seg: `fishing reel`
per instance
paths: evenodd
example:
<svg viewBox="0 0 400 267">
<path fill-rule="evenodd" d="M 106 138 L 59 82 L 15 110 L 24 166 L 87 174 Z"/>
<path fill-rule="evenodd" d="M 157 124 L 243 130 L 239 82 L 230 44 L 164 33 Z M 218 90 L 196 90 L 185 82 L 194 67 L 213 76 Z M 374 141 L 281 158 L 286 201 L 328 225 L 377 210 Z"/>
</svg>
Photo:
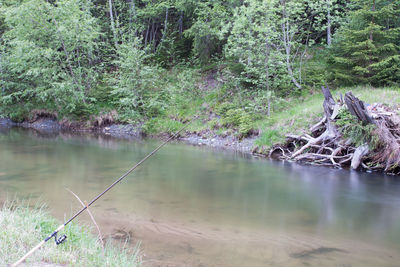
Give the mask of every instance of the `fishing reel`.
<svg viewBox="0 0 400 267">
<path fill-rule="evenodd" d="M 57 232 L 54 236 L 55 241 L 56 245 L 59 245 L 65 242 L 67 238 L 67 236 L 65 234 L 58 238 L 57 237 Z"/>
</svg>

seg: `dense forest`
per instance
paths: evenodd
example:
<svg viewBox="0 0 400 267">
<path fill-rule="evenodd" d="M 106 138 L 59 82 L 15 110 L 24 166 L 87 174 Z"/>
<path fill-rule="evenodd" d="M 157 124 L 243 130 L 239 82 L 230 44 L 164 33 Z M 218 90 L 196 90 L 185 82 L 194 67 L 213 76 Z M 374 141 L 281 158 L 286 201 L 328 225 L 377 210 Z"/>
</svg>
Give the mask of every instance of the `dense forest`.
<svg viewBox="0 0 400 267">
<path fill-rule="evenodd" d="M 387 0 L 317 0 L 230 0 L 224 1 L 156 0 L 0 0 L 0 114 L 18 121 L 28 118 L 33 110 L 45 110 L 57 114 L 59 119 L 67 118 L 77 120 L 86 119 L 110 113 L 116 121 L 134 123 L 152 120 L 145 128 L 148 132 L 157 132 L 155 118 L 167 118 L 178 123 L 193 115 L 199 107 L 208 107 L 203 103 L 217 103 L 216 114 L 225 115 L 225 124 L 236 125 L 242 135 L 249 133 L 251 128 L 250 122 L 261 116 L 268 116 L 283 105 L 288 97 L 299 97 L 312 93 L 326 83 L 334 87 L 357 85 L 391 86 L 400 84 L 400 2 Z M 218 123 L 211 120 L 210 125 Z"/>
</svg>

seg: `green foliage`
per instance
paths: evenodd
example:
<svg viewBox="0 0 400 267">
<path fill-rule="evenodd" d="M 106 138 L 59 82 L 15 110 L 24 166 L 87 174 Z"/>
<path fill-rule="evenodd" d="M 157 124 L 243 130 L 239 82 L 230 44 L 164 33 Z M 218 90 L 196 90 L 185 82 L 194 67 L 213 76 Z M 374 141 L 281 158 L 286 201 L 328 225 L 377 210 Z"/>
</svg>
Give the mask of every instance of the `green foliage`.
<svg viewBox="0 0 400 267">
<path fill-rule="evenodd" d="M 229 35 L 224 51 L 226 57 L 238 63 L 230 68 L 240 76 L 240 80 L 244 86 L 266 90 L 280 91 L 285 93 L 293 91 L 293 88 L 301 89 L 304 82 L 302 69 L 306 63 L 305 57 L 308 48 L 315 40 L 303 37 L 311 34 L 310 29 L 312 25 L 306 26 L 312 21 L 314 28 L 321 29 L 324 21 L 320 19 L 312 20 L 315 14 L 320 14 L 324 8 L 319 1 L 296 1 L 269 0 L 271 1 L 247 0 L 240 7 L 236 8 L 231 24 L 225 26 L 225 30 Z"/>
<path fill-rule="evenodd" d="M 245 137 L 247 136 L 253 131 L 254 127 L 252 119 L 250 115 L 246 113 L 242 113 L 239 119 L 239 133 L 240 137 Z"/>
<path fill-rule="evenodd" d="M 118 78 L 112 79 L 110 83 L 114 83 L 114 89 L 111 93 L 118 109 L 119 117 L 121 121 L 133 123 L 139 121 L 144 115 L 151 116 L 157 115 L 161 113 L 163 109 L 163 102 L 158 99 L 164 97 L 160 94 L 156 98 L 152 98 L 150 92 L 157 89 L 157 85 L 158 67 L 150 66 L 145 63 L 146 57 L 147 57 L 144 50 L 140 49 L 140 39 L 136 38 L 131 39 L 127 39 L 117 47 L 117 51 L 118 59 L 113 63 L 119 66 Z"/>
<path fill-rule="evenodd" d="M 302 69 L 302 73 L 305 87 L 314 90 L 320 90 L 321 86 L 325 86 L 329 78 L 329 72 L 327 60 L 329 56 L 329 50 L 322 46 L 315 46 L 314 48 L 309 50 L 309 59 Z"/>
<path fill-rule="evenodd" d="M 161 117 L 157 118 L 146 121 L 143 126 L 143 129 L 146 134 L 155 135 L 153 134 L 164 133 L 173 134 L 177 132 L 184 125 L 180 122 L 169 118 Z"/>
<path fill-rule="evenodd" d="M 259 146 L 263 146 L 272 147 L 273 145 L 283 141 L 284 140 L 281 134 L 278 130 L 274 129 L 268 129 L 264 132 L 263 132 L 261 136 L 257 139 L 255 143 Z"/>
<path fill-rule="evenodd" d="M 15 104 L 16 105 L 7 105 L 3 106 L 0 110 L 0 115 L 5 116 L 12 120 L 13 121 L 18 122 L 22 122 L 26 117 L 29 112 L 29 109 L 23 106 Z"/>
<path fill-rule="evenodd" d="M 251 116 L 247 112 L 240 108 L 238 108 L 232 103 L 225 102 L 220 104 L 216 107 L 216 113 L 221 116 L 221 122 L 222 126 L 238 127 L 239 136 L 246 137 L 254 129 L 253 124 L 253 120 Z"/>
<path fill-rule="evenodd" d="M 209 121 L 208 124 L 209 125 L 211 129 L 218 129 L 220 128 L 220 124 L 218 119 L 213 119 Z"/>
<path fill-rule="evenodd" d="M 32 109 L 39 108 L 57 112 L 59 116 L 80 119 L 101 112 L 117 110 L 120 122 L 133 123 L 156 119 L 167 118 L 165 124 L 157 121 L 155 126 L 147 126 L 149 132 L 170 131 L 175 123 L 189 120 L 200 110 L 206 121 L 213 110 L 222 118 L 194 128 L 207 127 L 231 127 L 242 136 L 249 134 L 256 125 L 263 129 L 278 123 L 279 118 L 283 118 L 285 125 L 278 125 L 286 130 L 300 128 L 307 120 L 293 120 L 293 116 L 303 116 L 304 111 L 299 108 L 288 108 L 288 103 L 307 98 L 310 91 L 314 92 L 329 79 L 338 84 L 368 83 L 374 85 L 397 85 L 400 79 L 400 5 L 398 1 L 334 0 L 231 0 L 227 1 L 163 0 L 115 0 L 111 1 L 45 0 L 0 0 L 0 114 L 21 122 Z M 314 102 L 311 108 L 303 104 L 302 109 L 315 111 Z M 332 45 L 326 45 L 328 36 L 333 38 Z M 214 102 L 223 102 L 214 109 Z"/>
<path fill-rule="evenodd" d="M 344 137 L 351 140 L 353 144 L 357 147 L 367 143 L 370 149 L 373 150 L 378 147 L 379 143 L 379 139 L 374 132 L 375 132 L 376 128 L 376 124 L 364 124 L 352 115 L 350 113 L 347 109 L 341 109 L 338 115 L 338 119 L 334 122 L 340 129 Z"/>
<path fill-rule="evenodd" d="M 241 123 L 242 117 L 245 116 L 245 112 L 241 109 L 228 109 L 222 118 L 222 124 L 225 126 L 231 125 L 232 126 L 239 126 Z"/>
<path fill-rule="evenodd" d="M 215 111 L 216 109 L 216 114 L 220 115 L 221 116 L 225 116 L 227 112 L 235 107 L 236 106 L 232 103 L 228 102 L 224 102 L 216 106 Z"/>
<path fill-rule="evenodd" d="M 63 231 L 68 237 L 69 241 L 59 246 L 51 245 L 47 245 L 38 250 L 28 258 L 28 264 L 33 265 L 41 265 L 45 262 L 51 265 L 86 266 L 141 266 L 141 261 L 138 248 L 131 250 L 125 249 L 106 241 L 104 250 L 98 241 L 91 233 L 91 229 L 71 223 Z M 32 208 L 32 203 L 18 203 L 14 201 L 5 203 L 0 210 L 0 235 L 2 239 L 0 243 L 0 265 L 5 266 L 10 263 L 16 261 L 27 252 L 22 248 L 31 248 L 37 245 L 38 240 L 42 240 L 55 230 L 60 223 L 49 215 L 44 206 L 36 204 Z"/>
<path fill-rule="evenodd" d="M 363 1 L 358 1 L 354 11 L 351 12 L 347 23 L 342 26 L 336 37 L 337 39 L 332 49 L 333 55 L 330 61 L 333 70 L 332 77 L 338 84 L 371 84 L 376 86 L 396 84 L 400 83 L 400 22 L 399 18 L 400 14 L 400 3 L 397 1 L 388 2 L 383 0 L 372 1 Z"/>
<path fill-rule="evenodd" d="M 212 55 L 221 50 L 225 36 L 221 30 L 224 25 L 230 21 L 234 7 L 240 2 L 236 0 L 223 1 L 217 0 L 219 1 L 199 1 L 194 12 L 195 21 L 191 27 L 185 31 L 185 36 L 192 37 L 193 39 L 193 53 L 198 56 L 201 62 L 204 63 L 208 61 Z"/>
<path fill-rule="evenodd" d="M 2 74 L 1 79 L 2 93 L 0 101 L 3 105 L 23 104 L 29 101 L 55 109 L 61 114 L 80 113 L 94 100 L 87 97 L 87 92 L 96 84 L 97 68 L 93 63 L 96 57 L 95 52 L 97 46 L 96 42 L 100 34 L 96 19 L 90 14 L 90 3 L 76 0 L 58 0 L 53 4 L 40 0 L 30 0 L 0 9 L 4 12 L 5 22 L 8 30 L 3 34 L 2 55 L 0 61 Z"/>
</svg>

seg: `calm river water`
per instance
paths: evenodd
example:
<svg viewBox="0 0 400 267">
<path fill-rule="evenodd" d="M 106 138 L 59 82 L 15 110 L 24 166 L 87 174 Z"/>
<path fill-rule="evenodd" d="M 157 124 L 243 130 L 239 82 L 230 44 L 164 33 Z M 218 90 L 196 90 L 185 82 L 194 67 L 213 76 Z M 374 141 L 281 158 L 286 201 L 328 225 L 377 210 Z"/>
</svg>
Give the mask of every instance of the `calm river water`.
<svg viewBox="0 0 400 267">
<path fill-rule="evenodd" d="M 371 174 L 269 161 L 233 153 L 179 144 L 169 144 L 100 200 L 91 209 L 104 235 L 118 238 L 123 242 L 126 236 L 130 236 L 129 244 L 133 246 L 140 240 L 145 266 L 394 266 L 400 266 L 400 179 L 379 174 Z M 83 199 L 89 201 L 134 164 L 158 145 L 156 141 L 125 141 L 87 135 L 81 136 L 68 134 L 44 135 L 34 131 L 0 128 L 0 200 L 16 197 L 47 202 L 51 213 L 60 220 L 69 217 L 81 206 L 66 189 L 70 189 Z M 91 224 L 87 214 L 79 218 L 80 223 Z"/>
</svg>

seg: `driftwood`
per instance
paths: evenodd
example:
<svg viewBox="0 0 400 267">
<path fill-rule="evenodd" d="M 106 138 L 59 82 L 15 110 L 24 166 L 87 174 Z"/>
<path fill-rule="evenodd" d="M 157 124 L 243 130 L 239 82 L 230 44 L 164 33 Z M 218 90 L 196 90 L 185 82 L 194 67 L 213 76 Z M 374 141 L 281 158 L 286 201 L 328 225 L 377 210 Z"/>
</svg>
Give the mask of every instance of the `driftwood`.
<svg viewBox="0 0 400 267">
<path fill-rule="evenodd" d="M 323 106 L 324 112 L 323 118 L 309 129 L 310 134 L 296 135 L 290 134 L 286 136 L 288 141 L 283 145 L 277 145 L 271 149 L 269 155 L 276 158 L 341 168 L 348 167 L 355 169 L 361 168 L 373 170 L 381 170 L 391 173 L 400 174 L 400 117 L 390 109 L 381 104 L 368 105 L 353 95 L 352 92 L 347 92 L 344 97 L 340 94 L 337 100 L 334 99 L 328 87 L 322 87 L 324 98 Z M 335 124 L 342 109 L 346 109 L 363 125 L 374 124 L 375 126 L 370 138 L 371 141 L 358 146 L 349 138 L 346 139 L 343 134 L 344 125 L 340 128 Z"/>
<path fill-rule="evenodd" d="M 363 102 L 364 101 L 361 101 L 352 94 L 352 92 L 348 92 L 345 96 L 344 100 L 348 109 L 352 115 L 356 117 L 361 121 L 365 123 L 374 123 L 374 121 L 370 116 L 367 111 Z"/>
</svg>

